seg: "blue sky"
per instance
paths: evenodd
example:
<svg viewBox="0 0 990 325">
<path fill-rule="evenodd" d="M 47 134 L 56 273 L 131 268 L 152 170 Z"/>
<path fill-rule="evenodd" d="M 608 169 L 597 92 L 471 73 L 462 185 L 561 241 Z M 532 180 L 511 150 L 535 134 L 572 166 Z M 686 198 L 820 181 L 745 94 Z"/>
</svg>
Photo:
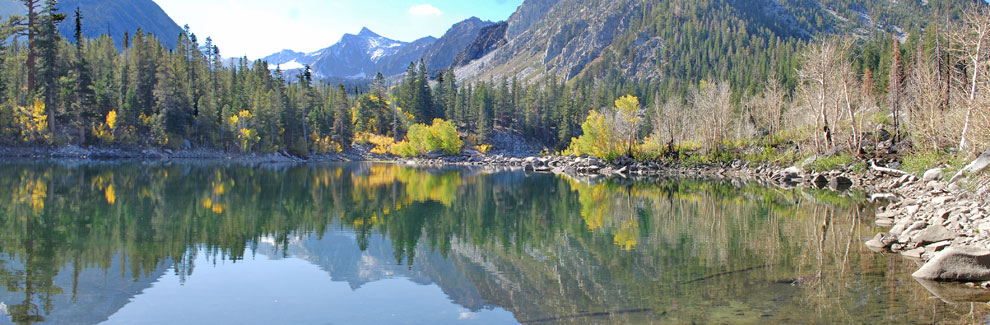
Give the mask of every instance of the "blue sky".
<svg viewBox="0 0 990 325">
<path fill-rule="evenodd" d="M 180 26 L 188 24 L 201 41 L 210 35 L 225 57 L 235 57 L 245 55 L 253 59 L 262 57 L 284 49 L 306 52 L 315 51 L 337 42 L 344 33 L 356 33 L 365 26 L 383 36 L 403 41 L 410 41 L 429 35 L 440 37 L 452 24 L 473 16 L 492 21 L 506 20 L 523 0 L 425 0 L 413 1 L 391 0 L 155 0 Z"/>
</svg>

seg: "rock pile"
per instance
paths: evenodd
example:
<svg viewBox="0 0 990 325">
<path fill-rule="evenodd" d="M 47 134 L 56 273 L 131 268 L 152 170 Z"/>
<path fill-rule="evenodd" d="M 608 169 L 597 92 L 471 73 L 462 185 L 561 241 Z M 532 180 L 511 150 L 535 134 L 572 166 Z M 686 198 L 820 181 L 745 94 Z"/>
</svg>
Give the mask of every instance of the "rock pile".
<svg viewBox="0 0 990 325">
<path fill-rule="evenodd" d="M 939 252 L 949 247 L 961 247 L 965 246 L 990 247 L 990 210 L 977 200 L 972 199 L 970 194 L 956 186 L 941 182 L 942 170 L 934 169 L 927 172 L 920 179 L 912 175 L 904 175 L 898 178 L 891 178 L 876 184 L 875 190 L 889 193 L 890 203 L 880 207 L 875 220 L 877 225 L 890 228 L 888 232 L 879 233 L 865 245 L 876 250 L 888 250 L 899 253 L 905 256 L 926 261 L 931 260 Z"/>
</svg>

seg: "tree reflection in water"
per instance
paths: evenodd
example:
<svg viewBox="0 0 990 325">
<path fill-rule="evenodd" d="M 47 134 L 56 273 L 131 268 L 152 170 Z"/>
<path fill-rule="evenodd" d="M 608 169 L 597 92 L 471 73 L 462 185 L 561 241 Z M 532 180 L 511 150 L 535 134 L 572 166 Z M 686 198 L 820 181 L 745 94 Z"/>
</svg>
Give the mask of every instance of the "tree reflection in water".
<svg viewBox="0 0 990 325">
<path fill-rule="evenodd" d="M 7 164 L 0 171 L 0 252 L 0 283 L 5 291 L 6 312 L 14 323 L 41 322 L 57 308 L 53 296 L 77 297 L 80 270 L 95 268 L 108 271 L 115 263 L 136 282 L 169 264 L 181 281 L 194 276 L 196 254 L 203 251 L 210 261 L 239 261 L 269 238 L 285 256 L 292 238 L 321 238 L 329 232 L 352 232 L 361 251 L 378 235 L 389 240 L 395 264 L 411 266 L 418 262 L 416 252 L 437 251 L 470 281 L 456 286 L 471 286 L 487 304 L 511 310 L 519 321 L 529 320 L 584 323 L 589 321 L 746 322 L 978 321 L 988 317 L 985 305 L 945 304 L 908 278 L 913 264 L 897 256 L 874 254 L 861 244 L 878 230 L 871 226 L 873 208 L 854 196 L 697 180 L 610 180 L 593 184 L 557 176 L 461 169 L 418 169 L 389 164 L 311 165 L 292 167 L 262 167 L 197 164 L 94 164 L 73 165 Z M 54 279 L 61 273 L 72 274 L 71 288 L 61 288 Z M 445 286 L 443 274 L 433 274 L 433 282 Z"/>
</svg>

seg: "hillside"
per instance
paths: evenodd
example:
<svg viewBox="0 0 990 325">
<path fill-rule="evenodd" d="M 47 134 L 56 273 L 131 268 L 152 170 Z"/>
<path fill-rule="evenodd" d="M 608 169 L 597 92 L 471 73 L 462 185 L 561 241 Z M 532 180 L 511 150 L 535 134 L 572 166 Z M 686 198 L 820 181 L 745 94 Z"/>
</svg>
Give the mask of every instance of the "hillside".
<svg viewBox="0 0 990 325">
<path fill-rule="evenodd" d="M 125 32 L 132 34 L 139 28 L 145 32 L 156 35 L 165 44 L 171 48 L 174 47 L 182 30 L 153 0 L 60 0 L 58 4 L 59 12 L 66 14 L 69 18 L 59 26 L 60 33 L 69 40 L 73 40 L 74 26 L 72 22 L 72 14 L 76 8 L 80 8 L 83 16 L 83 34 L 91 38 L 107 34 L 111 35 L 117 45 L 122 45 Z M 0 0 L 0 15 L 7 17 L 13 14 L 23 15 L 26 11 L 20 0 Z"/>
<path fill-rule="evenodd" d="M 929 14 L 937 10 L 950 11 L 958 10 L 972 0 L 948 0 L 920 2 L 906 1 L 826 1 L 823 6 L 820 2 L 804 0 L 787 1 L 769 0 L 658 1 L 650 0 L 527 0 L 509 19 L 504 38 L 487 44 L 503 43 L 472 62 L 461 62 L 456 75 L 473 80 L 486 80 L 503 77 L 517 77 L 523 80 L 539 80 L 552 75 L 566 80 L 581 76 L 600 78 L 616 73 L 631 79 L 642 80 L 668 79 L 675 83 L 706 78 L 726 78 L 743 87 L 750 80 L 763 80 L 771 73 L 787 75 L 793 66 L 787 61 L 799 43 L 822 35 L 847 34 L 870 37 L 879 31 L 904 36 L 908 30 L 924 28 Z"/>
</svg>

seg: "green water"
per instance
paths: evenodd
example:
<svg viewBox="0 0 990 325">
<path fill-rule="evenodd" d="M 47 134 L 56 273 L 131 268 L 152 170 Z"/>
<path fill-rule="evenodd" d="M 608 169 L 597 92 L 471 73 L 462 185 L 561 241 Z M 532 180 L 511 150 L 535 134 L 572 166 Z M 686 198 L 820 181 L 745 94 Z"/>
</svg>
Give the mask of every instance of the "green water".
<svg viewBox="0 0 990 325">
<path fill-rule="evenodd" d="M 963 323 L 987 321 L 990 310 L 985 303 L 945 303 L 908 276 L 918 265 L 899 256 L 872 253 L 861 244 L 879 231 L 872 224 L 872 207 L 854 195 L 696 180 L 611 180 L 592 184 L 554 175 L 472 169 L 416 169 L 388 164 L 308 165 L 292 167 L 257 167 L 204 163 L 100 163 L 54 164 L 17 162 L 0 164 L 0 323 L 285 323 L 497 323 Z"/>
</svg>

